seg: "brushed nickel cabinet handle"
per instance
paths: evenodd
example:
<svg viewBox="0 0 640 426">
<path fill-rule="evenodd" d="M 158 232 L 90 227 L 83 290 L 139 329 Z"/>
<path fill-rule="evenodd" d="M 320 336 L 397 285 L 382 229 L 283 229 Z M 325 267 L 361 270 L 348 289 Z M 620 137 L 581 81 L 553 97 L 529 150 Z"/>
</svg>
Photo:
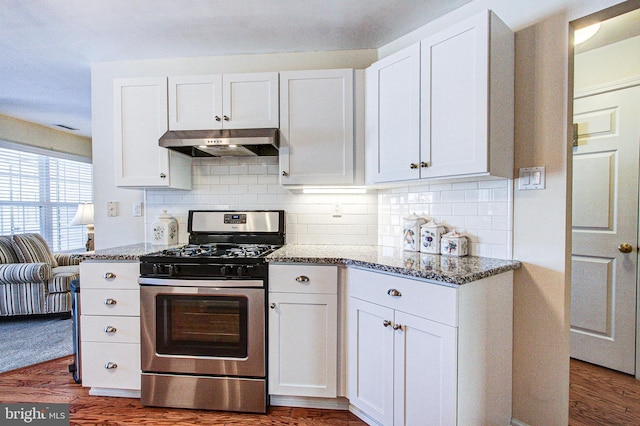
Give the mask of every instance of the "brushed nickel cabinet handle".
<svg viewBox="0 0 640 426">
<path fill-rule="evenodd" d="M 396 289 L 389 289 L 387 293 L 389 295 L 393 297 L 400 297 L 402 295 L 401 292 Z"/>
<path fill-rule="evenodd" d="M 220 117 L 216 115 L 215 118 L 215 120 L 219 122 L 220 120 L 221 122 L 221 118 Z"/>
<path fill-rule="evenodd" d="M 106 362 L 104 368 L 107 369 L 115 369 L 119 366 L 116 363 L 112 362 Z"/>
<path fill-rule="evenodd" d="M 419 165 L 416 163 L 411 163 L 410 165 L 410 169 L 418 169 Z"/>
<path fill-rule="evenodd" d="M 116 278 L 116 274 L 112 272 L 107 272 L 104 274 L 104 278 L 109 280 L 114 279 Z"/>
<path fill-rule="evenodd" d="M 421 162 L 420 165 L 421 168 L 425 168 L 429 167 L 429 163 L 427 162 Z"/>
<path fill-rule="evenodd" d="M 288 172 L 284 171 L 282 171 L 281 174 L 283 176 L 288 176 Z"/>
<path fill-rule="evenodd" d="M 404 326 L 400 324 L 394 324 L 393 327 L 394 330 L 404 330 Z"/>
<path fill-rule="evenodd" d="M 117 303 L 117 301 L 116 300 L 111 298 L 106 298 L 104 302 L 105 305 L 116 305 Z"/>
<path fill-rule="evenodd" d="M 383 322 L 383 326 L 386 327 L 388 327 L 392 325 L 392 322 L 388 320 L 384 320 Z"/>
<path fill-rule="evenodd" d="M 109 325 L 105 327 L 104 330 L 105 333 L 114 333 L 118 330 L 114 327 Z"/>
<path fill-rule="evenodd" d="M 275 309 L 277 305 L 275 304 L 277 303 L 271 303 L 270 306 L 271 309 Z"/>
<path fill-rule="evenodd" d="M 160 178 L 164 179 L 166 178 L 166 174 L 165 173 L 161 173 L 160 176 Z"/>
<path fill-rule="evenodd" d="M 295 278 L 295 281 L 299 283 L 306 283 L 310 281 L 309 277 L 302 275 Z"/>
<path fill-rule="evenodd" d="M 226 115 L 223 116 L 224 120 L 225 121 L 230 121 L 230 117 Z"/>
</svg>

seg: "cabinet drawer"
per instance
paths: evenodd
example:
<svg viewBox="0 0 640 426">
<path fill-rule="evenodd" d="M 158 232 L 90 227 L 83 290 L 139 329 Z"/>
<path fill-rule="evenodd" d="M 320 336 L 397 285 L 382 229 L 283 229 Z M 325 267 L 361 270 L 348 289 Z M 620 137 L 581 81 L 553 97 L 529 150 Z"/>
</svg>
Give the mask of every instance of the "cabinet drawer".
<svg viewBox="0 0 640 426">
<path fill-rule="evenodd" d="M 271 264 L 269 267 L 269 292 L 299 293 L 337 294 L 337 267 L 332 265 L 323 266 L 319 265 L 275 265 Z"/>
<path fill-rule="evenodd" d="M 139 262 L 125 262 L 83 261 L 80 265 L 81 291 L 88 288 L 115 289 L 138 289 L 138 279 L 140 272 Z"/>
<path fill-rule="evenodd" d="M 83 386 L 90 387 L 100 387 L 139 390 L 141 374 L 140 367 L 140 345 L 131 343 L 116 343 L 82 342 L 82 374 Z M 107 368 L 108 362 L 111 368 Z"/>
<path fill-rule="evenodd" d="M 452 326 L 457 326 L 457 289 L 417 280 L 357 269 L 349 268 L 348 273 L 348 280 L 349 296 L 405 312 L 420 317 Z M 396 296 L 389 295 L 394 289 L 400 294 Z"/>
<path fill-rule="evenodd" d="M 139 317 L 98 316 L 82 315 L 81 319 L 82 341 L 104 342 L 115 343 L 140 343 L 140 321 Z"/>
<path fill-rule="evenodd" d="M 86 315 L 102 315 L 125 316 L 140 316 L 139 289 L 133 290 L 118 290 L 96 289 L 85 289 L 81 287 L 80 297 L 81 295 L 81 314 Z"/>
</svg>

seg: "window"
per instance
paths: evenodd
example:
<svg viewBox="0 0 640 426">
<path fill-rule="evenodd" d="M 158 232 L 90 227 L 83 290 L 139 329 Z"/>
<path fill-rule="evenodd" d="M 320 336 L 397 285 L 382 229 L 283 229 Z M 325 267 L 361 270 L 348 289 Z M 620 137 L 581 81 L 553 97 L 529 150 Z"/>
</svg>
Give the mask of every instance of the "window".
<svg viewBox="0 0 640 426">
<path fill-rule="evenodd" d="M 92 165 L 72 156 L 18 145 L 0 141 L 0 235 L 6 235 L 29 232 L 37 232 L 43 236 L 54 252 L 84 249 L 87 237 L 85 226 L 69 226 L 80 202 L 92 202 Z"/>
</svg>

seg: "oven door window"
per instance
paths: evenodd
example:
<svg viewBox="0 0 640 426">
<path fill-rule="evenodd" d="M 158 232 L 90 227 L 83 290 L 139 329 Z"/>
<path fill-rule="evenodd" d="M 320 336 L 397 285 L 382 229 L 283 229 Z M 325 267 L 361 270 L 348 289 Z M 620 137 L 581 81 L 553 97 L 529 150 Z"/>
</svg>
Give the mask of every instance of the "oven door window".
<svg viewBox="0 0 640 426">
<path fill-rule="evenodd" d="M 248 340 L 248 299 L 244 297 L 234 296 L 174 295 L 158 294 L 156 298 L 156 349 L 158 354 L 243 358 L 247 358 Z"/>
</svg>

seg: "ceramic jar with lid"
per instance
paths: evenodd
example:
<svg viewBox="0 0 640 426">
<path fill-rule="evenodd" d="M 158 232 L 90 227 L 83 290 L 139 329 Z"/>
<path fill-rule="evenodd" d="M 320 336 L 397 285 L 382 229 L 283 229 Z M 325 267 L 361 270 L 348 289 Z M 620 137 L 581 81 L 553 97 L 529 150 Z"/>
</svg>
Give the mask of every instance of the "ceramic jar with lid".
<svg viewBox="0 0 640 426">
<path fill-rule="evenodd" d="M 420 227 L 425 223 L 425 219 L 416 215 L 414 214 L 403 217 L 403 239 L 402 244 L 403 250 L 414 251 L 419 251 L 420 237 Z"/>
<path fill-rule="evenodd" d="M 441 253 L 444 255 L 459 256 L 463 256 L 467 255 L 468 251 L 468 240 L 466 236 L 454 230 L 448 233 L 444 234 L 441 238 Z"/>
<path fill-rule="evenodd" d="M 178 243 L 178 225 L 176 219 L 169 214 L 164 209 L 161 214 L 157 216 L 155 221 L 152 224 L 152 243 L 159 245 L 172 245 Z"/>
<path fill-rule="evenodd" d="M 424 253 L 436 254 L 440 254 L 441 247 L 440 246 L 440 242 L 442 234 L 444 234 L 445 230 L 444 226 L 436 224 L 433 220 L 421 225 L 420 240 L 420 251 Z"/>
</svg>

